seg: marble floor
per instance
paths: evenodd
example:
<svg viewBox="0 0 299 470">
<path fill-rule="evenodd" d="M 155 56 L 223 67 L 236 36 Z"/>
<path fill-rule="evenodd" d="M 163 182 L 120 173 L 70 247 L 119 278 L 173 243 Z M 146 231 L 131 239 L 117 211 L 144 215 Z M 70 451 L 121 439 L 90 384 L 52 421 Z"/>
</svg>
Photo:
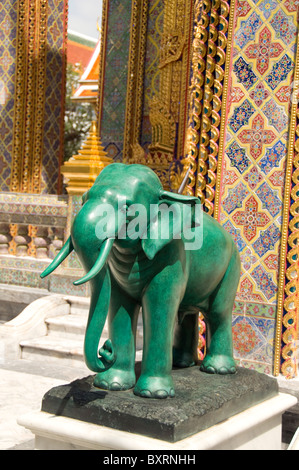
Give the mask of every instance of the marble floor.
<svg viewBox="0 0 299 470">
<path fill-rule="evenodd" d="M 34 410 L 39 410 L 42 398 L 45 392 L 54 386 L 62 383 L 62 381 L 56 379 L 19 372 L 0 369 L 0 380 L 1 384 L 0 391 L 0 450 L 8 450 L 15 447 L 30 448 L 33 443 L 34 436 L 27 430 L 17 424 L 17 418 L 21 415 Z"/>
<path fill-rule="evenodd" d="M 42 399 L 44 394 L 53 387 L 64 384 L 83 376 L 80 370 L 66 369 L 61 369 L 59 373 L 54 368 L 50 368 L 45 366 L 33 367 L 33 365 L 23 360 L 10 364 L 0 365 L 0 450 L 32 450 L 34 447 L 34 437 L 32 433 L 21 426 L 17 424 L 17 419 L 26 413 L 40 409 Z"/>
</svg>

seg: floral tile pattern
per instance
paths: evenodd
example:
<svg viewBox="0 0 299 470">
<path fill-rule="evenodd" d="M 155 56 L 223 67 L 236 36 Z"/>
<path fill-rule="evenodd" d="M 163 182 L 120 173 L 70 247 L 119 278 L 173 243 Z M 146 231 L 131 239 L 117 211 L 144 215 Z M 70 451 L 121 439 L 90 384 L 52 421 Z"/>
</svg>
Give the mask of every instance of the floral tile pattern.
<svg viewBox="0 0 299 470">
<path fill-rule="evenodd" d="M 272 70 L 266 78 L 267 83 L 272 90 L 276 90 L 277 86 L 284 82 L 287 78 L 290 72 L 293 70 L 294 64 L 293 62 L 288 55 L 284 55 L 279 61 L 274 64 Z"/>
<path fill-rule="evenodd" d="M 44 84 L 42 78 L 41 85 L 43 96 L 38 93 L 34 94 L 34 99 L 40 99 L 42 103 L 44 116 L 43 133 L 40 144 L 41 148 L 41 193 L 46 194 L 57 194 L 59 190 L 59 167 L 62 154 L 61 137 L 63 129 L 63 113 L 61 105 L 65 99 L 63 74 L 64 66 L 64 44 L 63 35 L 65 15 L 65 2 L 61 0 L 48 0 L 45 30 L 45 39 L 46 47 L 45 62 L 46 70 Z M 17 38 L 18 34 L 18 20 L 21 14 L 20 3 L 16 0 L 2 0 L 0 6 L 0 139 L 0 190 L 9 192 L 11 184 L 12 160 L 14 136 L 14 130 L 19 129 L 20 135 L 19 139 L 23 139 L 21 135 L 23 131 L 25 136 L 25 120 L 30 118 L 24 116 L 24 120 L 16 122 L 16 108 L 18 104 L 17 93 L 19 93 L 17 85 L 17 58 L 22 54 L 22 62 L 26 64 L 29 56 L 29 45 L 25 44 L 19 51 Z M 26 78 L 27 71 L 22 78 L 24 83 L 26 82 L 28 87 L 32 87 L 32 82 Z M 19 154 L 20 162 L 24 155 Z M 43 77 L 42 67 L 41 72 Z"/>
<path fill-rule="evenodd" d="M 239 140 L 244 144 L 249 144 L 250 149 L 249 150 L 250 155 L 252 156 L 254 160 L 258 159 L 262 154 L 264 145 L 270 145 L 275 139 L 275 133 L 271 130 L 265 128 L 265 124 L 264 119 L 259 113 L 252 121 L 250 128 L 242 130 L 242 131 L 239 135 Z"/>
<path fill-rule="evenodd" d="M 279 132 L 285 131 L 287 127 L 288 121 L 288 117 L 284 107 L 276 103 L 272 97 L 264 106 L 262 110 L 268 119 L 269 124 L 270 124 Z"/>
<path fill-rule="evenodd" d="M 240 106 L 235 108 L 234 111 L 233 115 L 230 120 L 229 123 L 231 129 L 235 132 L 236 132 L 241 129 L 244 125 L 248 123 L 250 118 L 254 113 L 254 108 L 251 103 L 247 100 L 245 100 Z"/>
<path fill-rule="evenodd" d="M 258 83 L 254 89 L 254 90 L 251 91 L 249 95 L 257 107 L 260 107 L 264 101 L 265 100 L 269 97 L 269 93 L 262 82 L 258 82 Z"/>
<path fill-rule="evenodd" d="M 257 14 L 254 10 L 248 17 L 245 21 L 241 21 L 241 23 L 236 31 L 235 38 L 235 42 L 237 46 L 242 49 L 246 46 L 249 41 L 255 39 L 255 35 L 258 30 L 263 23 L 261 16 L 259 11 Z M 254 9 L 252 8 L 248 11 L 250 12 Z"/>
<path fill-rule="evenodd" d="M 272 42 L 271 37 L 271 31 L 266 26 L 260 33 L 258 37 L 258 43 L 250 44 L 245 50 L 245 54 L 248 58 L 252 59 L 256 59 L 256 67 L 260 74 L 264 74 L 268 70 L 271 59 L 276 58 L 280 56 L 284 49 L 280 43 L 276 42 Z"/>
<path fill-rule="evenodd" d="M 270 220 L 267 214 L 259 211 L 258 207 L 258 203 L 253 194 L 245 203 L 245 211 L 236 211 L 232 217 L 232 219 L 237 226 L 242 226 L 243 230 L 243 235 L 247 241 L 251 241 L 256 236 L 257 232 L 260 227 L 265 227 L 270 221 Z"/>
<path fill-rule="evenodd" d="M 235 63 L 233 68 L 235 73 L 238 78 L 240 83 L 247 89 L 251 88 L 257 81 L 258 79 L 256 75 L 252 70 L 252 67 L 242 58 L 244 57 L 240 57 Z"/>
<path fill-rule="evenodd" d="M 264 173 L 268 175 L 274 167 L 279 167 L 286 155 L 286 146 L 283 142 L 279 140 L 274 146 L 268 149 L 267 150 L 265 155 L 260 161 L 260 167 L 263 171 Z"/>
<path fill-rule="evenodd" d="M 279 265 L 285 167 L 288 143 L 289 114 L 293 86 L 292 81 L 295 59 L 295 44 L 298 31 L 299 0 L 285 0 L 281 2 L 274 0 L 238 0 L 231 82 L 231 92 L 227 120 L 227 131 L 229 138 L 226 142 L 222 178 L 221 199 L 219 219 L 224 228 L 232 235 L 239 250 L 241 259 L 241 277 L 233 313 L 233 332 L 235 356 L 241 366 L 252 368 L 267 373 L 272 373 L 277 297 L 277 280 Z"/>
<path fill-rule="evenodd" d="M 227 151 L 227 154 L 230 159 L 231 163 L 231 166 L 235 167 L 240 171 L 238 172 L 242 173 L 248 168 L 249 164 L 249 160 L 244 149 L 239 146 L 237 142 L 233 142 Z"/>
<path fill-rule="evenodd" d="M 127 0 L 124 1 L 117 0 L 109 3 L 107 45 L 104 86 L 103 99 L 103 106 L 101 124 L 101 137 L 102 143 L 107 153 L 117 161 L 122 159 L 125 118 L 127 83 L 127 78 L 129 59 L 130 29 L 131 7 L 131 2 Z"/>
<path fill-rule="evenodd" d="M 293 21 L 291 16 L 287 14 L 281 9 L 274 15 L 275 16 L 271 19 L 270 23 L 276 33 L 276 37 L 281 39 L 287 45 L 291 44 L 296 40 L 297 29 Z"/>
</svg>

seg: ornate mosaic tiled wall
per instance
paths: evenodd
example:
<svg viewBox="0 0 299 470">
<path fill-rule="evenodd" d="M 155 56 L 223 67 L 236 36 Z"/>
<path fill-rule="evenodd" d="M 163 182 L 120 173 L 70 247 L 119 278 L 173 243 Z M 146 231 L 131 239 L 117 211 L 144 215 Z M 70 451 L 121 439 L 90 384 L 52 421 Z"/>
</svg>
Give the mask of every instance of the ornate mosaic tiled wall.
<svg viewBox="0 0 299 470">
<path fill-rule="evenodd" d="M 130 44 L 131 12 L 131 0 L 115 0 L 106 3 L 107 11 L 103 11 L 103 18 L 105 31 L 103 37 L 103 45 L 101 53 L 103 57 L 101 77 L 103 81 L 99 86 L 101 103 L 100 132 L 102 143 L 108 155 L 116 161 L 122 160 L 124 134 L 128 68 Z"/>
<path fill-rule="evenodd" d="M 233 324 L 235 355 L 242 365 L 272 374 L 273 354 L 277 300 L 277 285 L 284 191 L 285 165 L 288 143 L 289 115 L 293 79 L 299 6 L 297 0 L 285 0 L 281 2 L 274 0 L 240 0 L 238 4 L 231 75 L 231 88 L 229 109 L 227 119 L 225 157 L 223 162 L 221 199 L 219 207 L 220 222 L 233 236 L 241 254 L 242 266 L 242 275 L 235 305 Z"/>
<path fill-rule="evenodd" d="M 61 193 L 62 187 L 62 179 L 60 175 L 60 164 L 63 158 L 64 107 L 65 93 L 65 88 L 66 46 L 67 16 L 67 12 L 68 0 L 48 0 L 47 48 L 46 63 L 45 96 L 46 96 L 44 118 L 45 116 L 44 126 L 43 151 L 41 181 L 41 193 L 53 194 Z"/>
<path fill-rule="evenodd" d="M 163 30 L 163 2 L 155 0 L 149 0 L 148 19 L 146 47 L 145 69 L 144 80 L 144 103 L 140 141 L 140 143 L 146 150 L 152 139 L 152 131 L 149 117 L 150 111 L 149 106 L 151 101 L 154 97 L 159 95 L 160 77 L 159 63 L 160 57 L 160 52 L 161 34 Z"/>
<path fill-rule="evenodd" d="M 4 191 L 9 191 L 11 180 L 11 159 L 13 140 L 13 135 L 11 131 L 13 128 L 14 106 L 16 61 L 16 44 L 15 40 L 16 36 L 17 14 L 17 0 L 10 0 L 12 1 L 1 2 L 0 7 L 0 188 Z"/>
<path fill-rule="evenodd" d="M 57 194 L 61 189 L 61 179 L 58 174 L 63 150 L 61 146 L 64 116 L 64 88 L 65 52 L 67 19 L 67 0 L 2 0 L 0 6 L 0 149 L 0 191 Z"/>
</svg>

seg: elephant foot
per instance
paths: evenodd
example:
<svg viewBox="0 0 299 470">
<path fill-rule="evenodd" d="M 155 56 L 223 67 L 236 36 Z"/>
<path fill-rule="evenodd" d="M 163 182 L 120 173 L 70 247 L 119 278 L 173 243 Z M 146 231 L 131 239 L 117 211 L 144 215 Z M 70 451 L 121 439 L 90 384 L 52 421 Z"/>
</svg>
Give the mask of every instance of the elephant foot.
<svg viewBox="0 0 299 470">
<path fill-rule="evenodd" d="M 236 373 L 236 368 L 234 359 L 232 357 L 223 355 L 210 355 L 212 356 L 207 355 L 200 366 L 200 370 L 207 373 L 212 374 L 218 374 L 225 375 L 232 374 Z"/>
<path fill-rule="evenodd" d="M 105 390 L 118 391 L 122 391 L 130 389 L 134 387 L 136 380 L 135 372 L 113 369 L 108 370 L 97 374 L 94 380 L 94 386 Z"/>
<path fill-rule="evenodd" d="M 173 381 L 171 376 L 159 377 L 154 377 L 142 375 L 139 379 L 134 389 L 134 394 L 141 397 L 147 398 L 151 398 L 164 399 L 169 397 L 172 398 L 175 396 Z"/>
<path fill-rule="evenodd" d="M 173 365 L 174 367 L 183 368 L 191 367 L 195 365 L 196 363 L 192 354 L 188 353 L 184 351 L 181 351 L 175 348 L 173 348 Z"/>
</svg>

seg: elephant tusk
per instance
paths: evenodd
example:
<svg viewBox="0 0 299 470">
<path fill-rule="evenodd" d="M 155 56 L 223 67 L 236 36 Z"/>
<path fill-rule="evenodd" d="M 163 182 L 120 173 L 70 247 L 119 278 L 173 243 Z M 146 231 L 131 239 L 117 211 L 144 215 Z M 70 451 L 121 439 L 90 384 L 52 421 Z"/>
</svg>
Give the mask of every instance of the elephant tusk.
<svg viewBox="0 0 299 470">
<path fill-rule="evenodd" d="M 56 257 L 48 267 L 40 276 L 42 279 L 51 274 L 71 253 L 74 249 L 71 237 L 69 237 L 65 244 L 59 253 Z"/>
<path fill-rule="evenodd" d="M 82 278 L 79 280 L 74 282 L 74 285 L 77 286 L 81 285 L 93 279 L 102 269 L 108 257 L 115 239 L 109 239 L 105 240 L 101 246 L 99 256 L 91 270 Z"/>
</svg>

